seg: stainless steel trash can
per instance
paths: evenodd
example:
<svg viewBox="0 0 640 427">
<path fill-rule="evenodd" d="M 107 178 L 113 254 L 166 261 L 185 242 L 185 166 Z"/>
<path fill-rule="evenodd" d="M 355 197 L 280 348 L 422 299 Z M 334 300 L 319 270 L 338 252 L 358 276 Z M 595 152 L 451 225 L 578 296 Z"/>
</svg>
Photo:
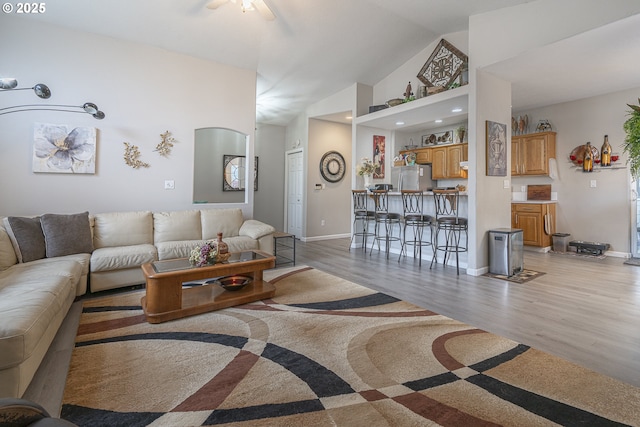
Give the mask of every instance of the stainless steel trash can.
<svg viewBox="0 0 640 427">
<path fill-rule="evenodd" d="M 523 267 L 523 230 L 519 229 L 505 228 L 489 230 L 489 259 L 490 263 L 489 270 L 490 274 L 496 274 L 512 276 L 522 271 Z"/>
</svg>

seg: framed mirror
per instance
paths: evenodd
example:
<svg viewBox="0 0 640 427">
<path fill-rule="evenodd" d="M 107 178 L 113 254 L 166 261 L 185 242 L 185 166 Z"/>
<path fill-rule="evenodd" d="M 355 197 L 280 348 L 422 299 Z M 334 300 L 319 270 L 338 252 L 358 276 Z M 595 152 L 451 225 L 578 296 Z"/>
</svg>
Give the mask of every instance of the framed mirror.
<svg viewBox="0 0 640 427">
<path fill-rule="evenodd" d="M 246 168 L 246 156 L 227 155 L 223 155 L 223 191 L 244 191 L 246 186 L 245 184 Z M 258 191 L 258 158 L 255 156 L 254 167 L 254 191 Z"/>
<path fill-rule="evenodd" d="M 195 130 L 194 147 L 194 178 L 193 203 L 246 203 L 248 199 L 244 186 L 232 191 L 224 191 L 224 157 L 228 156 L 245 158 L 248 150 L 248 135 L 231 129 L 221 128 L 200 128 Z M 244 177 L 244 173 L 239 176 Z M 243 167 L 243 171 L 247 170 Z"/>
</svg>

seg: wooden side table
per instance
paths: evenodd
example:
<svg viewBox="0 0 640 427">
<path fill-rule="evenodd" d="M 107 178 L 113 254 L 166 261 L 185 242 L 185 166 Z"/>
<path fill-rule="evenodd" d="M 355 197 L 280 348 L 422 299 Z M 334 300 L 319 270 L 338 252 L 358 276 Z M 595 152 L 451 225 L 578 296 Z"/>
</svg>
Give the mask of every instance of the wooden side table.
<svg viewBox="0 0 640 427">
<path fill-rule="evenodd" d="M 278 231 L 273 234 L 274 242 L 274 255 L 276 258 L 275 267 L 286 264 L 291 264 L 295 266 L 295 235 Z"/>
</svg>

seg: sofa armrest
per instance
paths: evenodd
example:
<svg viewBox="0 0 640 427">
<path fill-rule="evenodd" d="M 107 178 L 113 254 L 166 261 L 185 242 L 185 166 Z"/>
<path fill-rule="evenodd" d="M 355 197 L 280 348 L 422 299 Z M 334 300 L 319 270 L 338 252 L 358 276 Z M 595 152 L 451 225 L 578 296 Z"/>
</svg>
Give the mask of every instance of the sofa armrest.
<svg viewBox="0 0 640 427">
<path fill-rule="evenodd" d="M 257 220 L 246 220 L 240 228 L 239 233 L 240 236 L 246 236 L 251 238 L 257 240 L 276 231 L 276 229 L 272 226 Z"/>
</svg>

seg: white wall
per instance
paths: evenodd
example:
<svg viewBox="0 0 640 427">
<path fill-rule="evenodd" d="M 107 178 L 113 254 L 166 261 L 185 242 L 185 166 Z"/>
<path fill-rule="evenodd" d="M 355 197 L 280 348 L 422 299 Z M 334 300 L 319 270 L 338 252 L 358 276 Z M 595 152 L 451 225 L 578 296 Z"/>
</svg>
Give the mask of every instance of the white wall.
<svg viewBox="0 0 640 427">
<path fill-rule="evenodd" d="M 0 166 L 3 184 L 0 190 L 0 215 L 27 215 L 48 212 L 66 213 L 79 211 L 102 212 L 125 210 L 175 210 L 192 208 L 194 130 L 203 127 L 224 127 L 234 129 L 249 135 L 252 154 L 255 131 L 256 71 L 235 68 L 159 49 L 86 33 L 80 33 L 11 16 L 2 18 L 1 29 L 4 41 L 0 46 L 0 76 L 16 77 L 22 87 L 41 82 L 47 84 L 53 93 L 49 103 L 80 105 L 87 101 L 95 102 L 106 114 L 106 119 L 99 121 L 86 114 L 77 114 L 33 111 L 0 116 Z M 34 122 L 97 127 L 98 133 L 96 175 L 48 174 L 33 174 L 31 166 Z M 151 167 L 134 169 L 123 163 L 124 141 L 140 146 L 142 161 L 150 163 Z M 0 107 L 43 102 L 30 91 L 2 94 Z M 168 159 L 153 152 L 160 139 L 159 134 L 170 130 L 177 141 Z M 251 194 L 249 205 L 242 205 L 246 216 L 253 216 L 253 198 Z M 164 190 L 165 179 L 175 180 L 175 190 Z M 223 163 L 213 160 L 212 167 L 221 168 Z"/>
<path fill-rule="evenodd" d="M 403 98 L 407 83 L 411 83 L 414 94 L 417 94 L 417 88 L 421 85 L 425 85 L 416 77 L 442 38 L 464 53 L 468 55 L 469 44 L 467 31 L 461 31 L 463 32 L 449 33 L 437 39 L 412 58 L 397 68 L 394 72 L 390 74 L 378 83 L 374 85 L 373 94 L 373 101 L 374 105 L 381 105 L 390 99 L 399 98 Z"/>
<path fill-rule="evenodd" d="M 350 231 L 351 183 L 349 178 L 352 167 L 351 148 L 351 126 L 344 124 L 314 119 L 309 119 L 309 139 L 307 181 L 306 185 L 307 203 L 307 218 L 306 237 L 313 239 L 349 235 Z M 327 151 L 337 151 L 343 156 L 347 165 L 344 178 L 336 183 L 327 182 L 322 178 L 319 165 L 322 157 Z M 315 184 L 324 184 L 325 188 L 321 190 L 315 189 Z"/>
<path fill-rule="evenodd" d="M 619 152 L 623 158 L 617 162 L 621 166 L 626 166 L 627 156 L 623 154 L 624 131 L 623 124 L 627 118 L 628 104 L 637 104 L 637 100 L 640 96 L 640 88 L 628 90 L 533 110 L 514 112 L 514 115 L 527 114 L 534 126 L 540 119 L 548 119 L 556 133 L 556 152 L 558 168 L 558 178 L 554 180 L 545 177 L 533 178 L 514 177 L 512 182 L 514 191 L 520 191 L 520 185 L 539 184 L 552 184 L 552 190 L 558 194 L 556 226 L 557 232 L 571 233 L 571 240 L 580 240 L 610 243 L 612 251 L 627 255 L 630 251 L 631 219 L 631 179 L 628 167 L 617 169 L 596 168 L 593 173 L 584 173 L 570 162 L 569 155 L 574 148 L 589 141 L 600 150 L 605 134 L 609 135 L 609 140 L 615 152 Z M 591 189 L 590 184 L 592 180 L 596 180 L 596 187 Z"/>
<path fill-rule="evenodd" d="M 255 154 L 259 159 L 259 190 L 254 193 L 254 219 L 270 224 L 280 230 L 284 230 L 284 214 L 285 150 L 285 136 L 286 128 L 281 126 L 260 124 L 256 130 Z"/>
</svg>

